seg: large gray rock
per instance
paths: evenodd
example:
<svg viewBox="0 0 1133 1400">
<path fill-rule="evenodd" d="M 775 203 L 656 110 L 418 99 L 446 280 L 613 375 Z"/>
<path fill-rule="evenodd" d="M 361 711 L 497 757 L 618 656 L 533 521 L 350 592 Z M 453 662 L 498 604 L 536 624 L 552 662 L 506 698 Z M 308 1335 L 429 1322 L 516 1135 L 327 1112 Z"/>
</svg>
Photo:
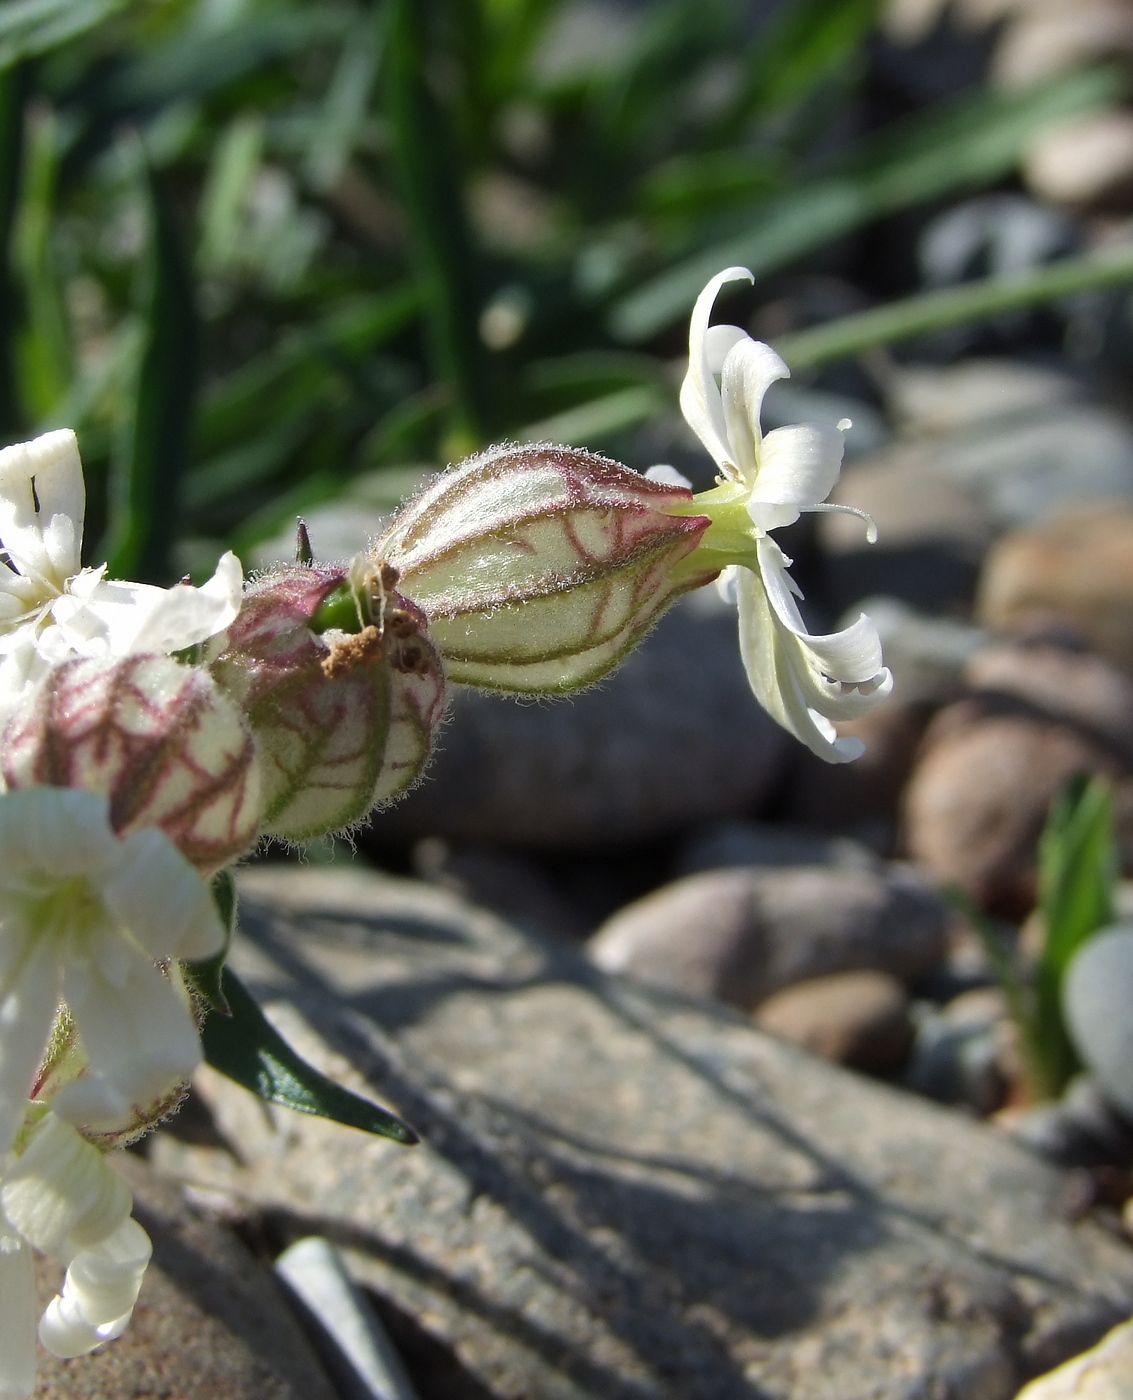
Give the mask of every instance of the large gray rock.
<svg viewBox="0 0 1133 1400">
<path fill-rule="evenodd" d="M 270 1208 L 286 1233 L 322 1232 L 344 1248 L 355 1278 L 374 1291 L 384 1316 L 406 1319 L 448 1362 L 446 1385 L 432 1388 L 409 1366 L 420 1392 L 457 1400 L 754 1400 L 1006 1400 L 1020 1381 L 1090 1344 L 1133 1306 L 1133 1251 L 1088 1221 L 1072 1223 L 1059 1214 L 1060 1175 L 995 1130 L 818 1061 L 762 1033 L 741 1017 L 604 978 L 572 951 L 533 940 L 441 891 L 371 875 L 279 868 L 248 871 L 235 961 L 294 1041 L 336 1073 L 398 1107 L 423 1132 L 424 1145 L 409 1150 L 307 1117 L 270 1112 L 214 1075 L 201 1080 L 220 1127 L 241 1154 L 159 1140 L 155 1161 Z"/>
<path fill-rule="evenodd" d="M 432 835 L 534 848 L 575 848 L 638 841 L 681 829 L 702 820 L 759 810 L 768 800 L 782 771 L 790 741 L 753 699 L 739 658 L 735 614 L 708 588 L 681 601 L 613 675 L 575 697 L 538 701 L 457 688 L 438 752 L 420 787 L 372 823 L 373 837 Z"/>
<path fill-rule="evenodd" d="M 749 1010 L 779 989 L 810 978 L 854 970 L 880 970 L 912 981 L 944 963 L 950 912 L 944 900 L 912 866 L 878 864 L 875 868 L 807 865 L 710 870 L 665 885 L 613 914 L 591 939 L 587 949 L 594 963 L 608 972 L 625 973 L 659 987 L 701 997 L 714 997 Z"/>
<path fill-rule="evenodd" d="M 1063 986 L 1063 1008 L 1077 1050 L 1109 1099 L 1128 1117 L 1133 1120 L 1133 1017 L 1129 1014 L 1133 1003 L 1133 922 L 1123 922 L 1101 931 L 1080 948 L 1070 965 Z"/>
<path fill-rule="evenodd" d="M 139 1158 L 126 1154 L 116 1162 L 135 1194 L 135 1214 L 153 1240 L 154 1252 L 131 1323 L 119 1339 L 89 1356 L 60 1361 L 41 1352 L 36 1400 L 298 1400 L 334 1400 L 335 1396 L 274 1280 L 229 1230 L 188 1209 L 177 1189 L 154 1175 Z M 42 1259 L 36 1264 L 42 1303 L 61 1286 L 59 1264 Z"/>
</svg>

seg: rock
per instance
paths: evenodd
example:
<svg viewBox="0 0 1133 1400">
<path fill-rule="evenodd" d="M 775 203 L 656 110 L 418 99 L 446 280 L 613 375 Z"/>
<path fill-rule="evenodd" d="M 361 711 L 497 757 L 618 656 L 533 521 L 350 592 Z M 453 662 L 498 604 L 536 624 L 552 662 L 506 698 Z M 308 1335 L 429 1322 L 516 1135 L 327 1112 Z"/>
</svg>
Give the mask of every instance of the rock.
<svg viewBox="0 0 1133 1400">
<path fill-rule="evenodd" d="M 939 436 L 987 423 L 1033 421 L 1035 417 L 1059 409 L 1082 398 L 1081 386 L 1070 376 L 1039 366 L 1013 360 L 973 357 L 945 367 L 911 366 L 899 367 L 887 384 L 888 405 L 905 435 Z"/>
<path fill-rule="evenodd" d="M 1112 410 L 1076 400 L 1077 386 L 1046 371 L 979 360 L 937 371 L 921 370 L 915 380 L 898 378 L 895 398 L 922 436 L 904 437 L 879 453 L 848 465 L 830 499 L 871 513 L 878 526 L 879 544 L 868 546 L 859 523 L 846 515 L 828 514 L 818 519 L 818 537 L 829 557 L 829 589 L 841 608 L 870 593 L 888 593 L 928 612 L 954 612 L 969 601 L 981 559 L 990 542 L 1002 531 L 1033 523 L 1056 509 L 1103 501 L 1127 508 L 1133 497 L 1133 427 Z M 978 389 L 975 382 L 986 375 L 989 382 Z M 972 407 L 964 408 L 965 395 L 972 395 Z"/>
<path fill-rule="evenodd" d="M 293 1042 L 341 1078 L 390 1102 L 422 1131 L 423 1145 L 409 1150 L 317 1119 L 263 1108 L 228 1081 L 203 1073 L 199 1087 L 243 1162 L 219 1148 L 187 1147 L 161 1133 L 163 1166 L 260 1207 L 286 1239 L 318 1230 L 340 1246 L 355 1280 L 374 1294 L 384 1319 L 401 1317 L 448 1367 L 449 1386 L 430 1389 L 396 1330 L 393 1335 L 422 1396 L 565 1400 L 846 1400 L 949 1395 L 971 1400 L 1008 1400 L 1018 1383 L 1091 1343 L 1133 1308 L 1133 1251 L 1089 1220 L 1072 1222 L 1059 1212 L 1060 1175 L 998 1132 L 798 1052 L 726 1010 L 694 1005 L 599 974 L 572 951 L 525 936 L 441 891 L 370 874 L 294 868 L 246 871 L 235 963 Z"/>
<path fill-rule="evenodd" d="M 976 652 L 964 668 L 964 678 L 973 691 L 1012 698 L 1050 718 L 1076 728 L 1114 749 L 1128 763 L 1133 762 L 1133 681 L 1100 656 L 1050 645 L 995 645 Z"/>
<path fill-rule="evenodd" d="M 290 1245 L 275 1261 L 275 1272 L 294 1301 L 301 1318 L 315 1338 L 325 1362 L 345 1400 L 418 1400 L 398 1355 L 372 1308 L 349 1276 L 338 1252 L 324 1237 L 309 1236 Z"/>
<path fill-rule="evenodd" d="M 999 1030 L 1006 1013 L 1002 996 L 997 988 L 978 988 L 963 993 L 941 1010 L 921 1002 L 914 1010 L 916 1029 L 912 1050 L 901 1081 L 911 1090 L 944 1103 L 962 1104 L 984 1117 L 1001 1106 L 1008 1088 L 1001 1064 L 1001 1045 Z"/>
<path fill-rule="evenodd" d="M 424 837 L 413 848 L 413 868 L 419 877 L 445 888 L 521 926 L 552 936 L 581 941 L 593 927 L 533 858 L 517 852 L 477 846 L 456 846 L 438 837 Z"/>
<path fill-rule="evenodd" d="M 1090 114 L 1051 128 L 1038 135 L 1023 163 L 1023 173 L 1029 187 L 1039 196 L 1055 204 L 1108 212 L 1128 212 L 1133 191 L 1133 113 L 1120 109 Z"/>
<path fill-rule="evenodd" d="M 808 978 L 858 969 L 882 970 L 904 979 L 914 979 L 943 961 L 949 912 L 943 900 L 911 866 L 893 865 L 874 870 L 815 866 L 719 870 L 693 875 L 663 887 L 614 914 L 592 938 L 587 948 L 593 963 L 609 972 L 625 973 L 653 985 L 695 996 L 711 996 L 749 1010 L 776 991 Z"/>
<path fill-rule="evenodd" d="M 1133 1120 L 1133 1018 L 1129 1015 L 1133 1000 L 1133 924 L 1124 923 L 1096 933 L 1078 951 L 1069 965 L 1063 984 L 1063 1007 L 1067 1026 L 1080 1057 L 1092 1073 L 1105 1096 L 1125 1115 Z"/>
<path fill-rule="evenodd" d="M 1133 1400 L 1133 1322 L 1127 1322 L 1114 1328 L 1095 1347 L 1027 1385 L 1018 1395 L 1017 1400 Z"/>
<path fill-rule="evenodd" d="M 1054 620 L 1078 628 L 1094 648 L 1127 672 L 1133 669 L 1133 509 L 1115 505 L 1065 511 L 1027 530 L 1021 530 L 1002 538 L 988 556 L 980 581 L 977 606 L 981 622 L 1003 632 L 1035 622 Z"/>
<path fill-rule="evenodd" d="M 642 841 L 686 828 L 696 822 L 762 809 L 778 783 L 791 741 L 754 701 L 739 657 L 735 614 L 708 588 L 681 601 L 613 675 L 578 696 L 540 702 L 458 688 L 436 757 L 419 789 L 372 821 L 366 841 L 429 835 L 488 844 L 547 849 L 587 848 Z"/>
<path fill-rule="evenodd" d="M 906 789 L 904 804 L 904 845 L 908 852 L 940 884 L 956 883 L 981 905 L 1011 917 L 1022 917 L 1034 906 L 1036 873 L 1035 848 L 1053 799 L 1072 775 L 1082 770 L 1115 776 L 1121 767 L 1112 751 L 1080 733 L 1055 722 L 1016 712 L 995 715 L 977 702 L 960 702 L 940 712 L 928 730 L 921 756 Z"/>
<path fill-rule="evenodd" d="M 791 782 L 784 809 L 788 818 L 805 826 L 845 833 L 888 855 L 893 850 L 900 798 L 912 770 L 928 718 L 922 711 L 893 696 L 856 720 L 837 722 L 838 734 L 859 737 L 865 744 L 865 753 L 851 764 L 831 765 L 802 748 L 796 753 Z"/>
<path fill-rule="evenodd" d="M 837 973 L 800 982 L 772 995 L 756 1009 L 756 1020 L 762 1028 L 827 1060 L 872 1073 L 885 1074 L 899 1067 L 905 1059 L 914 1037 L 909 1014 L 909 997 L 901 983 L 888 974 L 873 970 Z"/>
<path fill-rule="evenodd" d="M 833 836 L 795 826 L 735 820 L 708 824 L 691 832 L 679 848 L 674 867 L 675 875 L 682 876 L 708 870 L 750 866 L 770 866 L 824 865 L 871 870 L 878 867 L 878 858 L 869 848 L 845 837 Z"/>
<path fill-rule="evenodd" d="M 153 1240 L 154 1254 L 130 1325 L 118 1340 L 89 1356 L 63 1361 L 41 1353 L 36 1400 L 172 1400 L 184 1396 L 199 1400 L 333 1400 L 335 1396 L 275 1283 L 229 1230 L 189 1210 L 176 1187 L 154 1175 L 140 1159 L 127 1153 L 116 1162 L 135 1194 L 135 1215 Z M 38 1261 L 37 1272 L 43 1303 L 60 1287 L 60 1268 L 51 1261 Z"/>
</svg>

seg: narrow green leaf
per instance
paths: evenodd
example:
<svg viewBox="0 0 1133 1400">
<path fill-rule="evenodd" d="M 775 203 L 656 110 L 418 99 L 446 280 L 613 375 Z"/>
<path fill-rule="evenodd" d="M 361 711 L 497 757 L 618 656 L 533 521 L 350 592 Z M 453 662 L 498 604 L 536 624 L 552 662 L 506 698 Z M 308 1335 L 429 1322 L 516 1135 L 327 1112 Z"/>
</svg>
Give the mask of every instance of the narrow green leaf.
<svg viewBox="0 0 1133 1400">
<path fill-rule="evenodd" d="M 1039 846 L 1039 904 L 1043 925 L 1043 944 L 1036 972 L 1036 994 L 1038 1033 L 1052 1093 L 1058 1093 L 1080 1065 L 1063 1021 L 1061 1006 L 1062 981 L 1074 954 L 1096 931 L 1113 921 L 1118 862 L 1114 830 L 1112 787 L 1102 778 L 1081 775 L 1071 780 L 1053 806 Z"/>
<path fill-rule="evenodd" d="M 409 1145 L 419 1140 L 413 1130 L 392 1113 L 335 1083 L 301 1058 L 269 1023 L 252 996 L 230 968 L 223 969 L 222 992 L 232 1013 L 230 1017 L 207 1016 L 201 1037 L 207 1063 L 263 1099 L 310 1115 L 319 1116 Z"/>
<path fill-rule="evenodd" d="M 230 870 L 222 870 L 213 878 L 211 890 L 225 933 L 224 944 L 217 954 L 208 959 L 184 963 L 183 968 L 187 979 L 212 1010 L 226 1017 L 233 1015 L 223 990 L 223 972 L 236 922 L 237 900 L 235 880 Z"/>
<path fill-rule="evenodd" d="M 405 210 L 411 225 L 410 248 L 415 259 L 438 377 L 448 385 L 452 396 L 454 437 L 466 451 L 489 437 L 492 421 L 484 372 L 485 358 L 478 333 L 478 319 L 483 289 L 464 210 L 460 155 L 447 115 L 429 87 L 431 18 L 435 5 L 428 0 L 387 0 L 384 77 L 392 140 Z"/>
<path fill-rule="evenodd" d="M 172 547 L 177 534 L 181 502 L 181 482 L 188 456 L 194 416 L 198 347 L 198 324 L 193 281 L 170 202 L 157 172 L 147 172 L 151 227 L 148 255 L 145 342 L 140 363 L 135 410 L 121 458 L 116 465 L 109 560 L 110 576 L 166 584 L 172 577 Z"/>
<path fill-rule="evenodd" d="M 1133 283 L 1133 248 L 1125 245 L 1095 253 L 1062 259 L 1032 273 L 1017 276 L 981 278 L 952 288 L 923 293 L 779 338 L 773 345 L 792 369 L 803 369 L 845 358 L 873 346 L 895 343 L 950 326 L 972 323 L 1081 292 Z"/>
<path fill-rule="evenodd" d="M 24 316 L 17 335 L 16 354 L 20 398 L 25 419 L 37 423 L 52 418 L 72 381 L 73 366 L 70 337 L 54 235 L 56 227 L 56 195 L 60 158 L 59 124 L 51 108 L 38 104 L 28 112 L 19 205 L 12 240 L 13 261 L 23 292 Z"/>
<path fill-rule="evenodd" d="M 317 191 L 328 191 L 339 178 L 350 157 L 365 117 L 376 74 L 384 28 L 384 19 L 376 5 L 372 11 L 363 14 L 347 34 L 321 110 L 312 133 L 305 160 L 305 174 L 310 185 Z"/>
<path fill-rule="evenodd" d="M 643 385 L 624 389 L 569 409 L 517 431 L 516 438 L 522 442 L 549 442 L 583 446 L 652 418 L 665 404 L 664 392 L 657 386 Z"/>
<path fill-rule="evenodd" d="M 8 0 L 0 9 L 0 70 L 6 69 L 24 60 L 42 53 L 85 32 L 124 6 L 127 0 Z"/>
<path fill-rule="evenodd" d="M 23 110 L 25 87 L 25 69 L 13 65 L 0 74 L 0 444 L 10 442 L 18 436 L 23 426 L 20 411 L 16 364 L 18 321 L 17 298 L 10 258 L 12 240 L 19 203 L 24 136 Z"/>
<path fill-rule="evenodd" d="M 1022 152 L 1046 125 L 1105 106 L 1120 92 L 1120 80 L 1110 70 L 1086 70 L 1019 93 L 970 96 L 911 118 L 867 145 L 838 171 L 753 205 L 746 218 L 747 229 L 684 260 L 616 303 L 610 316 L 610 332 L 623 341 L 645 340 L 688 311 L 702 287 L 715 273 L 731 265 L 746 265 L 758 276 L 795 260 L 873 219 L 965 187 L 977 186 L 1010 172 Z"/>
</svg>

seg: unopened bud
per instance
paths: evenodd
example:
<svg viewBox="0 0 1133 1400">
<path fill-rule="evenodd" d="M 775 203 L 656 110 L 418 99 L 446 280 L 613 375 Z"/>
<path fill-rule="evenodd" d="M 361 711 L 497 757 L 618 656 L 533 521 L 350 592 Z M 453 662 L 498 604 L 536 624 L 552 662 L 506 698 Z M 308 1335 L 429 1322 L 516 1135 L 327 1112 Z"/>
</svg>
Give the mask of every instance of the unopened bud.
<svg viewBox="0 0 1133 1400">
<path fill-rule="evenodd" d="M 279 569 L 249 587 L 239 616 L 228 630 L 228 646 L 212 665 L 212 674 L 244 711 L 257 741 L 265 790 L 263 831 L 298 842 L 346 827 L 412 785 L 425 767 L 445 708 L 444 669 L 426 634 L 424 615 L 395 591 L 396 575 L 367 561 L 351 567 L 298 565 Z"/>
<path fill-rule="evenodd" d="M 0 740 L 0 770 L 9 789 L 39 785 L 79 788 L 108 794 L 111 826 L 120 835 L 144 826 L 158 826 L 195 866 L 209 874 L 245 853 L 257 838 L 261 808 L 261 788 L 253 738 L 237 707 L 221 693 L 206 671 L 160 655 L 136 654 L 115 660 L 73 659 L 58 664 L 9 721 Z"/>
<path fill-rule="evenodd" d="M 570 691 L 599 678 L 620 660 L 678 594 L 710 581 L 718 570 L 681 568 L 708 526 L 707 518 L 669 513 L 672 509 L 688 511 L 693 497 L 687 488 L 648 479 L 611 460 L 577 449 L 541 445 L 493 447 L 447 471 L 401 510 L 375 548 L 375 555 L 397 569 L 401 587 L 428 616 L 430 633 L 452 680 L 497 689 L 541 693 Z"/>
</svg>

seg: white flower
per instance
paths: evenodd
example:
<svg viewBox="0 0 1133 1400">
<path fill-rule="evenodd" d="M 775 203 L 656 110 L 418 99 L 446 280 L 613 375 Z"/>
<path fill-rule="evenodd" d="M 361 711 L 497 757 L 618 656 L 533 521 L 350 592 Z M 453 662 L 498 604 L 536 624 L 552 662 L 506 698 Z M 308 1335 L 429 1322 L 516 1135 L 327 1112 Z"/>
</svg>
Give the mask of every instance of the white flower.
<svg viewBox="0 0 1133 1400">
<path fill-rule="evenodd" d="M 747 269 L 733 266 L 714 277 L 699 296 L 691 318 L 689 368 L 681 390 L 681 411 L 720 469 L 720 486 L 695 498 L 714 522 L 703 544 L 723 550 L 739 565 L 725 581 L 738 603 L 741 654 L 755 696 L 769 713 L 820 757 L 835 763 L 857 758 L 865 747 L 854 737 L 838 737 L 832 721 L 860 716 L 889 694 L 893 679 L 883 666 L 877 630 L 864 615 L 843 632 L 818 636 L 808 634 L 797 605 L 798 589 L 787 572 L 790 562 L 768 532 L 793 523 L 803 511 L 839 509 L 823 503 L 837 481 L 844 449 L 841 431 L 816 425 L 787 426 L 762 435 L 759 418 L 763 397 L 772 381 L 789 376 L 789 369 L 771 347 L 754 340 L 737 326 L 708 324 L 714 301 L 723 283 L 753 277 Z"/>
<path fill-rule="evenodd" d="M 229 551 L 220 561 L 213 577 L 199 589 L 182 583 L 170 589 L 104 579 L 105 567 L 83 568 L 80 561 L 85 505 L 84 483 L 75 434 L 64 428 L 0 452 L 0 711 L 54 663 L 72 656 L 116 656 L 138 651 L 173 652 L 192 646 L 225 629 L 237 615 L 241 603 L 242 573 L 239 561 Z"/>
<path fill-rule="evenodd" d="M 0 1396 L 5 1400 L 28 1400 L 35 1388 L 36 1290 L 31 1248 L 50 1254 L 68 1266 L 62 1293 L 51 1301 L 39 1321 L 38 1335 L 46 1350 L 65 1359 L 84 1354 L 121 1333 L 130 1318 L 152 1249 L 145 1231 L 129 1216 L 133 1201 L 125 1182 L 110 1168 L 102 1154 L 65 1121 L 49 1110 L 27 1131 L 19 1153 L 10 1153 L 0 1170 Z"/>
<path fill-rule="evenodd" d="M 221 949 L 225 936 L 207 884 L 163 833 L 149 826 L 119 838 L 110 827 L 106 795 L 74 789 L 35 787 L 0 794 L 0 1153 L 8 1151 L 15 1139 L 60 999 L 71 1011 L 89 1063 L 88 1071 L 61 1089 L 51 1102 L 55 1111 L 70 1121 L 94 1127 L 118 1122 L 135 1107 L 149 1106 L 190 1074 L 202 1058 L 197 1029 L 185 997 L 154 960 L 207 958 Z"/>
</svg>

